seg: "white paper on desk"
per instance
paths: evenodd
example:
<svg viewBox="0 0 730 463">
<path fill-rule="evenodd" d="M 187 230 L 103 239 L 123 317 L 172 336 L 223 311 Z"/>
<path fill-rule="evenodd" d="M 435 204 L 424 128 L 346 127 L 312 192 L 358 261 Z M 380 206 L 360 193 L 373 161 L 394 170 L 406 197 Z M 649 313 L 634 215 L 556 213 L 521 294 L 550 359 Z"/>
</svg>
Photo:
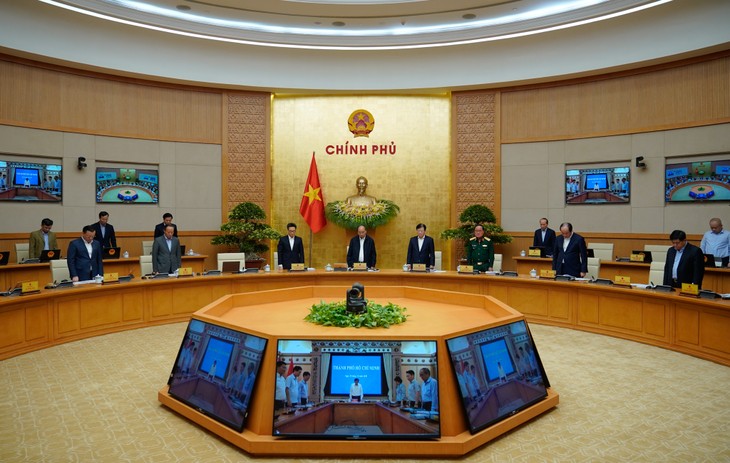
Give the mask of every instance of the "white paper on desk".
<svg viewBox="0 0 730 463">
<path fill-rule="evenodd" d="M 651 287 L 651 285 L 647 284 L 641 284 L 633 283 L 632 282 L 631 287 L 633 287 L 641 289 L 646 289 Z"/>
<path fill-rule="evenodd" d="M 310 267 L 306 269 L 308 270 L 306 271 L 314 271 L 317 269 L 315 268 Z"/>
<path fill-rule="evenodd" d="M 593 281 L 589 278 L 584 278 L 586 277 L 580 278 L 582 277 L 577 277 L 572 281 Z"/>
<path fill-rule="evenodd" d="M 73 283 L 75 287 L 77 285 L 92 284 L 96 283 L 94 279 L 89 279 L 91 280 L 78 281 Z"/>
<path fill-rule="evenodd" d="M 721 292 L 720 297 L 723 299 L 730 299 L 730 293 L 722 293 Z"/>
<path fill-rule="evenodd" d="M 492 275 L 497 275 L 498 273 L 494 271 L 486 271 L 482 273 L 485 273 L 483 274 Z"/>
<path fill-rule="evenodd" d="M 447 271 L 445 270 L 431 270 L 430 273 L 444 273 Z"/>
</svg>

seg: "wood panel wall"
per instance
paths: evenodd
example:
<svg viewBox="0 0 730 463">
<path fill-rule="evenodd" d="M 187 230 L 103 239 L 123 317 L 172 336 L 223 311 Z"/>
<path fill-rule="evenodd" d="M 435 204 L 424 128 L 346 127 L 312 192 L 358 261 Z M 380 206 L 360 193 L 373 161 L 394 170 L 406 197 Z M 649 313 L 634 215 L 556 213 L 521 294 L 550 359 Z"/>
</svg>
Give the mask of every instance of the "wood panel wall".
<svg viewBox="0 0 730 463">
<path fill-rule="evenodd" d="M 221 144 L 222 95 L 219 90 L 167 86 L 159 84 L 71 70 L 38 63 L 29 63 L 17 58 L 0 55 L 0 124 L 61 131 L 132 138 Z"/>
<path fill-rule="evenodd" d="M 595 78 L 522 89 L 503 89 L 501 103 L 501 143 L 513 143 L 582 138 L 646 132 L 730 122 L 730 51 L 691 60 L 679 62 L 657 68 L 647 68 L 628 74 L 607 75 Z"/>
</svg>

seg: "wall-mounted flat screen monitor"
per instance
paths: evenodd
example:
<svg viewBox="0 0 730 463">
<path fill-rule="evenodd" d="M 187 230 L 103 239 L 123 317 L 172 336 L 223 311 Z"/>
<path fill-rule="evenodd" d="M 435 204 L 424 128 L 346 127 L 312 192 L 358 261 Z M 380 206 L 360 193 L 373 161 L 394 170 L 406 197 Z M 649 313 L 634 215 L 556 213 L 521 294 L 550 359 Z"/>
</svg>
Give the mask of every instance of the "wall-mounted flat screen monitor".
<svg viewBox="0 0 730 463">
<path fill-rule="evenodd" d="M 630 166 L 597 166 L 596 167 L 566 168 L 565 183 L 566 204 L 625 204 L 630 202 Z"/>
<path fill-rule="evenodd" d="M 157 169 L 149 167 L 136 167 L 128 166 L 124 167 L 96 167 L 96 203 L 149 204 L 156 204 L 159 200 L 159 174 Z"/>
<path fill-rule="evenodd" d="M 277 346 L 279 355 L 275 380 L 273 436 L 312 439 L 394 439 L 434 439 L 440 436 L 437 342 L 429 340 L 341 340 L 281 339 Z"/>
<path fill-rule="evenodd" d="M 184 403 L 194 409 L 240 432 L 244 426 L 252 396 L 256 392 L 254 388 L 268 340 L 250 334 L 195 319 L 192 319 L 189 323 L 168 381 L 170 396 Z"/>
<path fill-rule="evenodd" d="M 699 202 L 730 201 L 730 160 L 701 160 L 678 163 L 665 164 L 665 202 Z"/>
<path fill-rule="evenodd" d="M 525 320 L 508 324 L 449 339 L 446 342 L 459 390 L 461 400 L 471 433 L 475 433 L 500 421 L 546 398 L 549 383 Z"/>
<path fill-rule="evenodd" d="M 56 163 L 27 162 L 18 160 L 0 160 L 0 201 L 45 202 L 62 202 L 62 168 L 60 160 Z"/>
</svg>

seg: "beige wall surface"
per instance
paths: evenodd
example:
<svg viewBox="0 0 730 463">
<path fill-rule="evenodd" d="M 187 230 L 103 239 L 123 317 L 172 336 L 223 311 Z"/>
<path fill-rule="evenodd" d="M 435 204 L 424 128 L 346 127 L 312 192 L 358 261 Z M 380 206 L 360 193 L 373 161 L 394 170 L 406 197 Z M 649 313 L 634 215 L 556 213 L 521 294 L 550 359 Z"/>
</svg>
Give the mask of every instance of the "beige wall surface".
<svg viewBox="0 0 730 463">
<path fill-rule="evenodd" d="M 43 217 L 54 219 L 54 231 L 67 232 L 80 231 L 83 226 L 95 222 L 101 209 L 110 212 L 110 221 L 117 231 L 153 230 L 164 212 L 172 212 L 180 230 L 216 230 L 220 226 L 221 208 L 221 146 L 213 144 L 183 143 L 98 136 L 0 125 L 0 156 L 7 154 L 19 159 L 30 158 L 44 162 L 60 162 L 63 167 L 63 203 L 28 203 L 0 202 L 0 233 L 12 233 L 29 232 L 38 228 Z M 160 203 L 155 205 L 95 204 L 95 169 L 97 165 L 107 166 L 126 162 L 133 165 L 159 167 L 160 179 Z M 77 158 L 84 155 L 88 167 L 82 170 L 77 169 Z"/>
<path fill-rule="evenodd" d="M 547 216 L 555 230 L 563 220 L 572 222 L 577 232 L 655 233 L 668 233 L 675 229 L 682 229 L 690 234 L 701 233 L 708 229 L 708 222 L 711 217 L 728 218 L 728 207 L 726 202 L 699 204 L 664 203 L 664 168 L 667 163 L 677 162 L 694 157 L 705 159 L 713 158 L 730 159 L 730 123 L 700 127 L 629 135 L 561 141 L 509 144 L 502 145 L 502 226 L 509 231 L 523 231 L 537 229 L 539 217 Z M 566 165 L 575 166 L 604 162 L 631 166 L 631 204 L 581 205 L 565 205 L 564 194 Z M 635 156 L 643 156 L 647 167 L 641 170 L 635 166 Z"/>
<path fill-rule="evenodd" d="M 449 225 L 450 203 L 450 98 L 446 94 L 437 96 L 275 96 L 273 101 L 272 198 L 272 225 L 283 233 L 288 222 L 292 221 L 298 224 L 309 263 L 309 229 L 298 211 L 312 158 L 315 151 L 325 203 L 344 199 L 356 193 L 355 182 L 361 174 L 369 180 L 368 194 L 380 199 L 393 200 L 402 210 L 392 222 L 368 233 L 375 239 L 378 253 L 378 268 L 398 268 L 405 263 L 408 239 L 415 234 L 415 225 L 420 222 L 425 223 L 439 250 L 446 245 L 437 236 Z M 354 233 L 330 223 L 314 237 L 313 264 L 321 269 L 326 263 L 345 262 L 347 244 Z M 373 115 L 376 125 L 369 137 L 355 137 L 349 132 L 347 122 L 351 112 L 363 108 Z M 327 155 L 327 145 L 364 145 L 368 155 Z M 395 154 L 372 154 L 372 146 L 395 146 Z"/>
</svg>

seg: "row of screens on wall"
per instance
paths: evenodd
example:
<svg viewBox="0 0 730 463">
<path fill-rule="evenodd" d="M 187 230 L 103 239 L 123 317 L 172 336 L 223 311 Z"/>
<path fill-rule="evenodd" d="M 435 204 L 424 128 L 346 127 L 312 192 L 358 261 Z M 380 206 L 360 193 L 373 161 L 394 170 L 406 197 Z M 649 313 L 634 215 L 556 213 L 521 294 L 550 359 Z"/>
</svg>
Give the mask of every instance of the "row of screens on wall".
<svg viewBox="0 0 730 463">
<path fill-rule="evenodd" d="M 4 160 L 0 160 L 0 200 L 30 202 L 63 202 L 63 169 L 61 164 Z M 124 166 L 120 167 L 97 167 L 95 181 L 97 203 L 154 204 L 159 202 L 159 174 L 157 169 Z"/>
<path fill-rule="evenodd" d="M 285 374 L 276 373 L 274 390 L 265 391 L 255 387 L 267 345 L 266 339 L 240 331 L 193 319 L 189 323 L 168 381 L 170 396 L 239 432 L 243 430 L 252 396 L 262 395 L 273 402 L 274 413 L 272 431 L 273 436 L 314 439 L 435 439 L 441 436 L 440 421 L 441 415 L 439 381 L 442 374 L 452 375 L 459 388 L 459 401 L 471 432 L 476 433 L 546 398 L 549 383 L 527 325 L 523 320 L 445 340 L 450 361 L 445 370 L 438 363 L 437 342 L 432 340 L 340 340 L 282 339 L 277 341 L 277 358 L 284 362 Z"/>
</svg>

